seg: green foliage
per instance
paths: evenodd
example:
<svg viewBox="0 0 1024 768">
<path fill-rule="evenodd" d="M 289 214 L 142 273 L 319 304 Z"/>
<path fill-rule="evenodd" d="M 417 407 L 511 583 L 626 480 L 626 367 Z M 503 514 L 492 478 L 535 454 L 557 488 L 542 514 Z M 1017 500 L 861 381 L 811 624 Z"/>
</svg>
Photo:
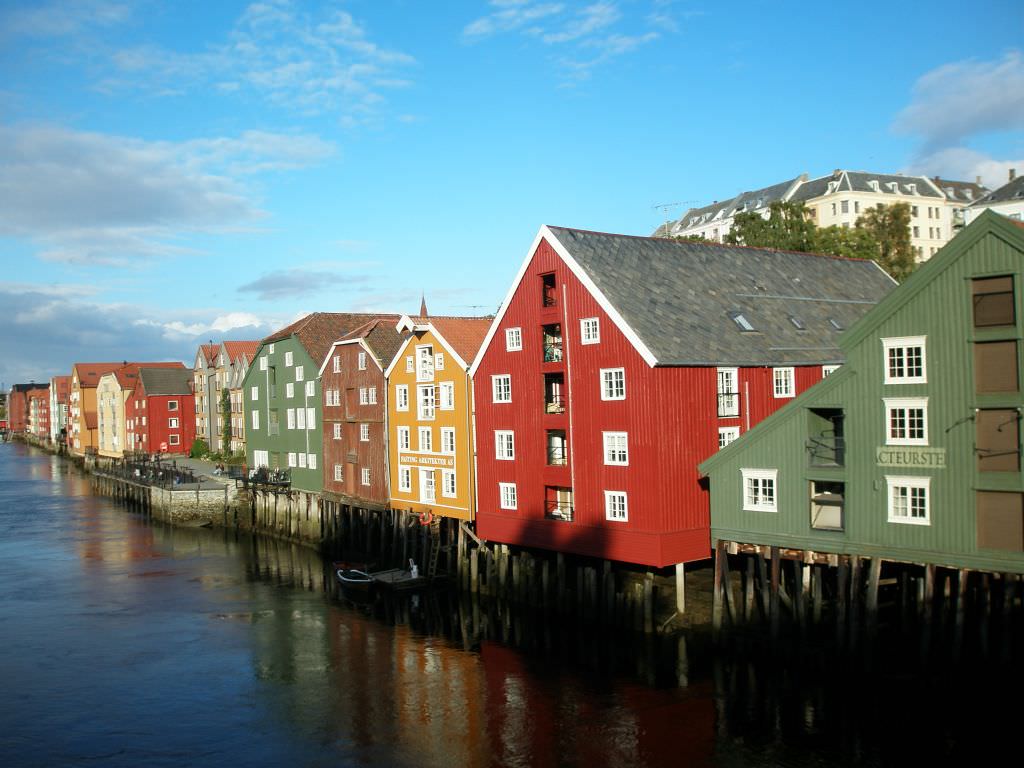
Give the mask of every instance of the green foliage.
<svg viewBox="0 0 1024 768">
<path fill-rule="evenodd" d="M 814 250 L 817 227 L 808 219 L 803 203 L 777 201 L 770 203 L 768 219 L 755 212 L 746 212 L 735 215 L 732 230 L 725 236 L 724 241 L 733 244 L 808 252 Z"/>
<path fill-rule="evenodd" d="M 231 431 L 231 406 L 230 393 L 227 388 L 223 388 L 220 400 L 221 422 L 221 453 L 225 455 L 230 454 Z"/>
<path fill-rule="evenodd" d="M 204 456 L 209 452 L 209 448 L 206 442 L 201 438 L 196 438 L 193 442 L 190 451 L 190 458 L 200 458 Z"/>
<path fill-rule="evenodd" d="M 856 228 L 864 230 L 876 244 L 875 259 L 896 281 L 902 281 L 913 272 L 916 267 L 910 236 L 910 206 L 906 203 L 897 203 L 889 206 L 880 204 L 866 212 L 856 221 Z"/>
<path fill-rule="evenodd" d="M 819 228 L 809 219 L 802 203 L 776 201 L 770 204 L 768 219 L 754 212 L 736 214 L 731 231 L 723 238 L 726 243 L 804 252 L 811 252 L 853 258 L 873 259 L 895 279 L 902 282 L 916 267 L 910 237 L 910 206 L 904 202 L 888 206 L 880 204 L 864 213 L 852 228 L 834 226 Z"/>
<path fill-rule="evenodd" d="M 693 234 L 689 235 L 676 235 L 672 238 L 678 241 L 691 242 L 708 242 L 704 236 L 700 234 Z"/>
</svg>

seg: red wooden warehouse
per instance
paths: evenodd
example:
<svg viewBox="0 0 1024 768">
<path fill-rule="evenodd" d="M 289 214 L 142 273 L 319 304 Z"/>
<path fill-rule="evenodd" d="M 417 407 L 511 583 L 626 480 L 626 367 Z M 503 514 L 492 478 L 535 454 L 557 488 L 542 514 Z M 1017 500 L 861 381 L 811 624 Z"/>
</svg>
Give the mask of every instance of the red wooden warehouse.
<svg viewBox="0 0 1024 768">
<path fill-rule="evenodd" d="M 840 361 L 836 338 L 895 285 L 873 262 L 797 253 L 542 227 L 510 290 L 473 365 L 479 502 L 476 533 L 487 540 L 657 567 L 705 559 L 710 555 L 708 500 L 698 481 L 697 464 L 827 374 Z"/>
<path fill-rule="evenodd" d="M 192 390 L 193 370 L 184 368 L 157 368 L 143 367 L 138 370 L 138 381 L 126 403 L 125 410 L 128 450 L 149 453 L 189 454 L 195 438 L 195 398 Z"/>
<path fill-rule="evenodd" d="M 323 477 L 324 499 L 330 503 L 365 509 L 383 510 L 387 508 L 389 495 L 385 425 L 386 386 L 384 372 L 405 338 L 396 329 L 399 315 L 381 315 L 358 327 L 332 345 L 321 365 L 320 372 L 323 401 Z"/>
</svg>

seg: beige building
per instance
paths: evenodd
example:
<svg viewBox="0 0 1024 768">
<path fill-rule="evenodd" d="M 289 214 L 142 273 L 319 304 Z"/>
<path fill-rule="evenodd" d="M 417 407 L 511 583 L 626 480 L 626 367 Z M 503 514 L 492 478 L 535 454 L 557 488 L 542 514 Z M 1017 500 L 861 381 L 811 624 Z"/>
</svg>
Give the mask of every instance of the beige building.
<svg viewBox="0 0 1024 768">
<path fill-rule="evenodd" d="M 700 236 L 720 243 L 731 230 L 738 213 L 755 212 L 767 218 L 771 203 L 778 201 L 803 203 L 811 219 L 820 227 L 853 227 L 859 217 L 872 207 L 903 202 L 910 206 L 911 216 L 910 228 L 911 242 L 919 261 L 927 260 L 952 237 L 963 223 L 962 214 L 964 208 L 987 193 L 986 189 L 975 183 L 943 180 L 939 178 L 870 173 L 858 171 L 838 170 L 828 175 L 809 180 L 806 174 L 763 189 L 742 193 L 728 200 L 697 209 L 691 209 L 679 220 L 660 227 L 654 236 Z"/>
<path fill-rule="evenodd" d="M 224 417 L 221 407 L 222 394 L 225 389 L 229 390 L 230 408 L 230 450 L 234 452 L 245 451 L 245 422 L 243 412 L 242 382 L 260 343 L 257 339 L 251 341 L 227 341 L 217 344 L 212 343 L 201 345 L 197 351 L 193 367 L 193 375 L 195 400 L 196 438 L 204 440 L 211 450 L 220 451 L 222 442 Z"/>
<path fill-rule="evenodd" d="M 101 456 L 112 458 L 121 458 L 128 450 L 126 415 L 126 404 L 138 382 L 140 368 L 185 368 L 181 362 L 154 362 L 152 363 L 127 363 L 101 376 L 96 387 L 96 443 L 97 453 Z"/>
<path fill-rule="evenodd" d="M 965 212 L 965 217 L 968 224 L 986 210 L 991 210 L 1016 221 L 1024 221 L 1024 176 L 1017 176 L 1016 169 L 1009 169 L 1008 183 L 1000 187 L 972 205 Z"/>
</svg>

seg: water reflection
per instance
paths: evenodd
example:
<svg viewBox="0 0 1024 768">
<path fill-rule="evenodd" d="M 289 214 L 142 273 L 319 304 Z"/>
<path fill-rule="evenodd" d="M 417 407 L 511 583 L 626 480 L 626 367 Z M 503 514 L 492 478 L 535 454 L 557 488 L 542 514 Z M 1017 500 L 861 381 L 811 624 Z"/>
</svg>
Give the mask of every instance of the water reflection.
<svg viewBox="0 0 1024 768">
<path fill-rule="evenodd" d="M 714 653 L 706 637 L 640 638 L 443 592 L 361 608 L 341 600 L 323 560 L 305 547 L 214 530 L 174 528 L 140 518 L 89 492 L 88 482 L 62 462 L 14 444 L 0 446 L 0 639 L 0 675 L 7 693 L 0 701 L 0 765 L 250 765 L 551 766 L 560 765 L 880 765 L 923 757 L 939 763 L 977 743 L 993 748 L 1012 740 L 1011 708 L 951 708 L 942 703 L 985 700 L 992 695 L 982 683 L 953 689 L 943 677 L 921 677 L 898 665 L 870 678 L 808 652 L 778 658 L 750 646 Z"/>
</svg>

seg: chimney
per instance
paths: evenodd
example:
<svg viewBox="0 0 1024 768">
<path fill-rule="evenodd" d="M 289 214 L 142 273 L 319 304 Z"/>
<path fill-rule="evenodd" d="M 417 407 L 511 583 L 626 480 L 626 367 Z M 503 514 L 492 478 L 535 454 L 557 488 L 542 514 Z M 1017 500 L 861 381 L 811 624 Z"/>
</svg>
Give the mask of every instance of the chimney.
<svg viewBox="0 0 1024 768">
<path fill-rule="evenodd" d="M 982 178 L 979 174 L 976 177 L 976 185 L 981 186 L 982 184 Z"/>
<path fill-rule="evenodd" d="M 1016 176 L 1016 169 L 1014 168 L 1010 168 L 1009 171 L 1009 181 L 1011 181 L 1015 180 Z"/>
</svg>

